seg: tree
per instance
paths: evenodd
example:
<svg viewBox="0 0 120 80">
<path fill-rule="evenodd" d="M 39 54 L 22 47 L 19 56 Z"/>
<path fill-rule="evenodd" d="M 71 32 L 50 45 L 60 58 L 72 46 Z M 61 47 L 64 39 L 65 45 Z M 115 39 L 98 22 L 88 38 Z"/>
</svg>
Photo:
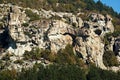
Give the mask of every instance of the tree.
<svg viewBox="0 0 120 80">
<path fill-rule="evenodd" d="M 64 48 L 66 49 L 60 49 L 62 50 L 58 51 L 56 59 L 56 62 L 60 64 L 76 64 L 76 56 L 74 54 L 73 50 L 73 46 L 69 44 Z"/>
</svg>

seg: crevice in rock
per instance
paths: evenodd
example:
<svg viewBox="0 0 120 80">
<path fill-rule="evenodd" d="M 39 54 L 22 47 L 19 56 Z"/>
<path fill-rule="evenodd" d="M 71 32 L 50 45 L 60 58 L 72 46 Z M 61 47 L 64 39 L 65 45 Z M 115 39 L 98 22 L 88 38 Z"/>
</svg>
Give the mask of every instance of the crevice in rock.
<svg viewBox="0 0 120 80">
<path fill-rule="evenodd" d="M 8 40 L 9 33 L 8 35 L 7 31 L 2 32 L 4 33 L 0 33 L 0 44 L 2 48 L 6 48 L 8 45 L 7 38 Z"/>
<path fill-rule="evenodd" d="M 89 29 L 90 27 L 88 23 L 84 23 L 84 27 Z"/>
<path fill-rule="evenodd" d="M 83 59 L 83 56 L 79 51 L 75 50 L 76 54 L 78 57 Z"/>
<path fill-rule="evenodd" d="M 53 22 L 51 20 L 51 24 L 50 24 L 48 29 L 47 30 L 44 34 L 44 41 L 50 41 L 48 37 L 48 34 L 53 25 Z"/>
<path fill-rule="evenodd" d="M 5 26 L 5 28 L 3 32 L 4 33 L 0 33 L 0 43 L 1 47 L 6 49 L 10 47 L 13 47 L 11 48 L 16 49 L 17 48 L 16 43 L 12 38 L 10 34 L 9 35 L 9 31 L 8 26 Z"/>
<path fill-rule="evenodd" d="M 98 29 L 94 31 L 96 33 L 94 34 L 101 35 L 102 31 L 99 29 Z"/>
<path fill-rule="evenodd" d="M 65 33 L 62 35 L 67 35 L 71 36 L 73 41 L 72 45 L 75 46 L 76 42 L 76 36 L 70 33 Z"/>
<path fill-rule="evenodd" d="M 98 26 L 93 26 L 93 28 L 98 28 Z"/>
</svg>

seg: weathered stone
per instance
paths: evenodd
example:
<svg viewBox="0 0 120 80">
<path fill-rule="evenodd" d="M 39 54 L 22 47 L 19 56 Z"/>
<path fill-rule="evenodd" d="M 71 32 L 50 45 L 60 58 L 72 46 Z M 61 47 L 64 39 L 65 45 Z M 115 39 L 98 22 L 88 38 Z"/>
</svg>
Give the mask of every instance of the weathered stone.
<svg viewBox="0 0 120 80">
<path fill-rule="evenodd" d="M 96 65 L 97 66 L 103 69 L 107 69 L 106 68 L 103 63 L 103 59 L 104 49 L 105 46 L 102 39 L 105 34 L 109 32 L 113 32 L 114 31 L 114 27 L 111 21 L 113 19 L 109 16 L 104 16 L 100 14 L 94 13 L 90 14 L 91 20 L 92 21 L 84 21 L 79 17 L 76 16 L 71 13 L 58 12 L 48 11 L 42 9 L 39 11 L 34 9 L 26 8 L 22 8 L 23 10 L 22 12 L 19 7 L 15 6 L 12 6 L 12 11 L 10 11 L 8 15 L 10 19 L 7 19 L 6 24 L 8 25 L 5 25 L 8 31 L 8 36 L 6 40 L 8 39 L 7 44 L 8 42 L 8 47 L 7 52 L 12 53 L 16 55 L 21 57 L 24 53 L 26 51 L 31 51 L 33 47 L 37 47 L 45 49 L 49 49 L 52 51 L 57 53 L 58 50 L 65 48 L 66 45 L 69 44 L 73 45 L 73 48 L 76 54 L 81 54 L 84 61 L 88 62 L 87 61 L 95 63 Z M 43 19 L 29 22 L 28 16 L 26 16 L 25 11 L 27 9 L 33 11 L 33 12 L 38 14 L 41 18 L 45 18 Z M 24 64 L 23 66 L 31 67 L 36 62 L 29 63 L 31 62 L 27 62 L 25 63 L 29 65 L 28 66 Z M 116 40 L 115 45 L 118 52 L 119 54 L 119 41 L 117 42 Z M 57 20 L 52 18 L 52 17 L 56 17 L 55 16 L 62 18 Z M 12 64 L 14 66 L 16 66 L 16 68 L 21 68 L 21 66 Z M 111 46 L 110 49 L 111 51 L 113 46 L 112 46 L 114 42 L 112 42 L 110 46 Z M 25 23 L 28 22 L 28 24 L 29 25 L 25 26 L 22 24 Z M 64 17 L 67 16 L 67 18 Z M 3 33 L 5 31 L 4 29 Z"/>
<path fill-rule="evenodd" d="M 119 37 L 115 39 L 114 47 L 115 51 L 119 57 L 120 55 L 120 37 Z"/>
</svg>

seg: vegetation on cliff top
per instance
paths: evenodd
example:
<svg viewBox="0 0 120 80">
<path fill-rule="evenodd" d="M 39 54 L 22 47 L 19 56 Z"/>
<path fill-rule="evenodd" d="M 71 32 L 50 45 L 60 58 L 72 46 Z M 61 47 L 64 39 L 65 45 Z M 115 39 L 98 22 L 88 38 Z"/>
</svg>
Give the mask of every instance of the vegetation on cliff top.
<svg viewBox="0 0 120 80">
<path fill-rule="evenodd" d="M 83 11 L 87 10 L 90 11 L 94 11 L 92 10 L 102 13 L 107 13 L 120 18 L 120 14 L 119 14 L 112 9 L 112 7 L 107 6 L 104 4 L 99 0 L 99 1 L 95 3 L 94 0 L 73 0 L 75 1 L 71 0 L 1 0 L 0 3 L 10 3 L 18 5 L 25 7 L 28 7 L 38 9 L 42 8 L 47 9 L 51 9 L 56 11 L 60 11 L 73 12 L 78 11 L 80 9 Z"/>
</svg>

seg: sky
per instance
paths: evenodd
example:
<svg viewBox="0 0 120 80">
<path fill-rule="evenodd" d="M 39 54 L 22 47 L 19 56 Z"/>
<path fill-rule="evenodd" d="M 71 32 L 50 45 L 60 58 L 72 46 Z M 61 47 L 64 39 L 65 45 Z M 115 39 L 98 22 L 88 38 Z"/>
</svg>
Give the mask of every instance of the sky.
<svg viewBox="0 0 120 80">
<path fill-rule="evenodd" d="M 116 12 L 120 13 L 120 0 L 101 0 L 103 4 L 105 4 L 112 7 Z M 97 1 L 99 0 L 95 0 L 93 1 Z"/>
</svg>

